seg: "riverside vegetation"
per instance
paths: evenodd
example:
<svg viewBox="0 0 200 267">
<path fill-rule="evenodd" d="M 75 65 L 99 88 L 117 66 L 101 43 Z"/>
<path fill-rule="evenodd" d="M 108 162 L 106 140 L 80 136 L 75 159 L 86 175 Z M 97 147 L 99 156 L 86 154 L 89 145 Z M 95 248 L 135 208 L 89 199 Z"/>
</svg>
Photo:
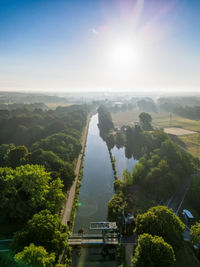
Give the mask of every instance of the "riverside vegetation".
<svg viewBox="0 0 200 267">
<path fill-rule="evenodd" d="M 24 109 L 18 108 L 4 111 L 0 110 L 0 126 L 2 130 L 0 134 L 0 196 L 1 200 L 0 209 L 2 215 L 0 223 L 1 227 L 0 236 L 3 238 L 9 238 L 14 236 L 9 253 L 1 253 L 0 258 L 0 266 L 69 266 L 71 261 L 70 258 L 70 249 L 67 244 L 67 227 L 61 224 L 60 214 L 65 196 L 65 192 L 69 189 L 75 177 L 74 170 L 76 160 L 81 150 L 81 145 L 80 141 L 83 128 L 85 127 L 89 110 L 87 106 L 80 106 L 76 105 L 68 107 L 59 107 L 54 110 L 43 110 L 27 105 Z M 57 264 L 58 258 L 60 254 L 65 249 L 65 265 Z"/>
<path fill-rule="evenodd" d="M 110 125 L 109 131 L 104 131 L 104 138 L 107 143 L 109 149 L 115 146 L 125 146 L 125 152 L 127 157 L 133 157 L 139 159 L 139 161 L 134 168 L 132 173 L 127 170 L 124 171 L 122 181 L 118 180 L 114 182 L 115 193 L 108 204 L 108 219 L 111 221 L 116 221 L 124 234 L 130 234 L 134 232 L 141 235 L 132 261 L 132 266 L 154 266 L 155 263 L 159 266 L 169 266 L 173 265 L 177 256 L 183 245 L 183 232 L 185 228 L 180 219 L 170 210 L 163 206 L 156 206 L 161 203 L 165 203 L 176 191 L 184 181 L 191 180 L 192 185 L 190 190 L 191 202 L 195 207 L 195 201 L 198 201 L 197 197 L 199 186 L 193 186 L 198 184 L 195 174 L 199 167 L 199 160 L 191 155 L 177 144 L 172 141 L 168 135 L 161 130 L 153 130 L 151 123 L 152 120 L 149 114 L 144 112 L 139 116 L 140 123 L 132 127 L 130 126 L 122 127 L 121 130 L 114 130 L 113 124 L 107 122 L 106 125 Z M 136 216 L 135 223 L 125 228 L 123 215 L 133 211 Z M 110 121 L 110 116 L 106 115 L 107 121 Z M 165 255 L 165 257 L 159 257 L 159 255 Z"/>
</svg>

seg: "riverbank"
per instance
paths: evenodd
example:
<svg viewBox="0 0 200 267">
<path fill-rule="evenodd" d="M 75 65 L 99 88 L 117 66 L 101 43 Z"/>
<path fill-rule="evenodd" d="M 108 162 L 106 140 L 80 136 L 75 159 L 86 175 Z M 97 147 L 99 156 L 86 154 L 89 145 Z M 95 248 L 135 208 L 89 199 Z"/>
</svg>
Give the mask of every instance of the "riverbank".
<svg viewBox="0 0 200 267">
<path fill-rule="evenodd" d="M 75 197 L 77 185 L 77 183 L 79 179 L 79 175 L 82 165 L 82 160 L 84 156 L 84 152 L 87 139 L 89 124 L 91 116 L 92 115 L 88 115 L 88 117 L 86 125 L 82 135 L 81 146 L 82 144 L 82 149 L 77 160 L 75 171 L 75 174 L 76 176 L 74 181 L 73 184 L 68 192 L 67 191 L 64 207 L 61 215 L 62 223 L 65 225 L 67 225 L 70 220 Z"/>
</svg>

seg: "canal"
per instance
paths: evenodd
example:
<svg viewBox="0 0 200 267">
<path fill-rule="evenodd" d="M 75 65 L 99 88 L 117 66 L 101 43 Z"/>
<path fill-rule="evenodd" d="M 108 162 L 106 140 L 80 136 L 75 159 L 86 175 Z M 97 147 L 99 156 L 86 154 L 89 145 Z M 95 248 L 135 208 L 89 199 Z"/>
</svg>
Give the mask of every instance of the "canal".
<svg viewBox="0 0 200 267">
<path fill-rule="evenodd" d="M 107 146 L 106 144 L 99 135 L 98 120 L 98 114 L 95 114 L 91 119 L 89 127 L 87 140 L 85 153 L 83 173 L 82 183 L 79 196 L 79 204 L 75 219 L 73 233 L 77 233 L 82 228 L 85 234 L 95 234 L 94 231 L 89 229 L 90 225 L 90 222 L 107 221 L 107 204 L 114 193 L 113 183 L 114 181 L 114 177 Z M 97 247 L 98 248 L 82 248 L 79 256 L 76 255 L 75 250 L 73 253 L 73 267 L 105 266 L 113 267 L 118 265 L 115 258 L 115 251 L 111 250 L 110 257 L 105 259 L 101 256 L 101 248 Z M 114 148 L 112 152 L 116 160 L 116 167 L 120 177 L 124 169 L 128 168 L 130 171 L 135 163 L 133 159 L 125 159 L 124 149 L 120 149 Z"/>
</svg>

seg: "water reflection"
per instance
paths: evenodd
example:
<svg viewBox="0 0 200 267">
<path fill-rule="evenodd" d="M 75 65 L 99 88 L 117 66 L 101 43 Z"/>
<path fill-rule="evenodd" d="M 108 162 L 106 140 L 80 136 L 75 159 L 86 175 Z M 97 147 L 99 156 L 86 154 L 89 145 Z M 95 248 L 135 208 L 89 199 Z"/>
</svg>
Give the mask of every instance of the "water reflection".
<svg viewBox="0 0 200 267">
<path fill-rule="evenodd" d="M 124 170 L 127 169 L 132 172 L 133 167 L 137 164 L 138 160 L 134 159 L 133 156 L 130 156 L 128 159 L 125 155 L 125 148 L 119 148 L 119 149 L 115 146 L 111 151 L 116 161 L 115 164 L 117 172 L 118 178 L 121 179 L 122 179 L 122 175 Z"/>
</svg>

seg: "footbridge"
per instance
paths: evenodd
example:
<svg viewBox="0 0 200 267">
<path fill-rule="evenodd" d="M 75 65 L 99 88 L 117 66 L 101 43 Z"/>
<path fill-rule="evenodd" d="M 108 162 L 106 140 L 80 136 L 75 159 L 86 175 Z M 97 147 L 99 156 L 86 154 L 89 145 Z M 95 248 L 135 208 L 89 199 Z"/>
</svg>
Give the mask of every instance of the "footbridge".
<svg viewBox="0 0 200 267">
<path fill-rule="evenodd" d="M 118 234 L 114 233 L 108 233 L 104 235 L 102 234 L 72 234 L 68 239 L 68 243 L 70 246 L 85 245 L 103 245 L 101 244 L 108 245 L 118 245 L 119 241 L 118 238 Z"/>
</svg>

